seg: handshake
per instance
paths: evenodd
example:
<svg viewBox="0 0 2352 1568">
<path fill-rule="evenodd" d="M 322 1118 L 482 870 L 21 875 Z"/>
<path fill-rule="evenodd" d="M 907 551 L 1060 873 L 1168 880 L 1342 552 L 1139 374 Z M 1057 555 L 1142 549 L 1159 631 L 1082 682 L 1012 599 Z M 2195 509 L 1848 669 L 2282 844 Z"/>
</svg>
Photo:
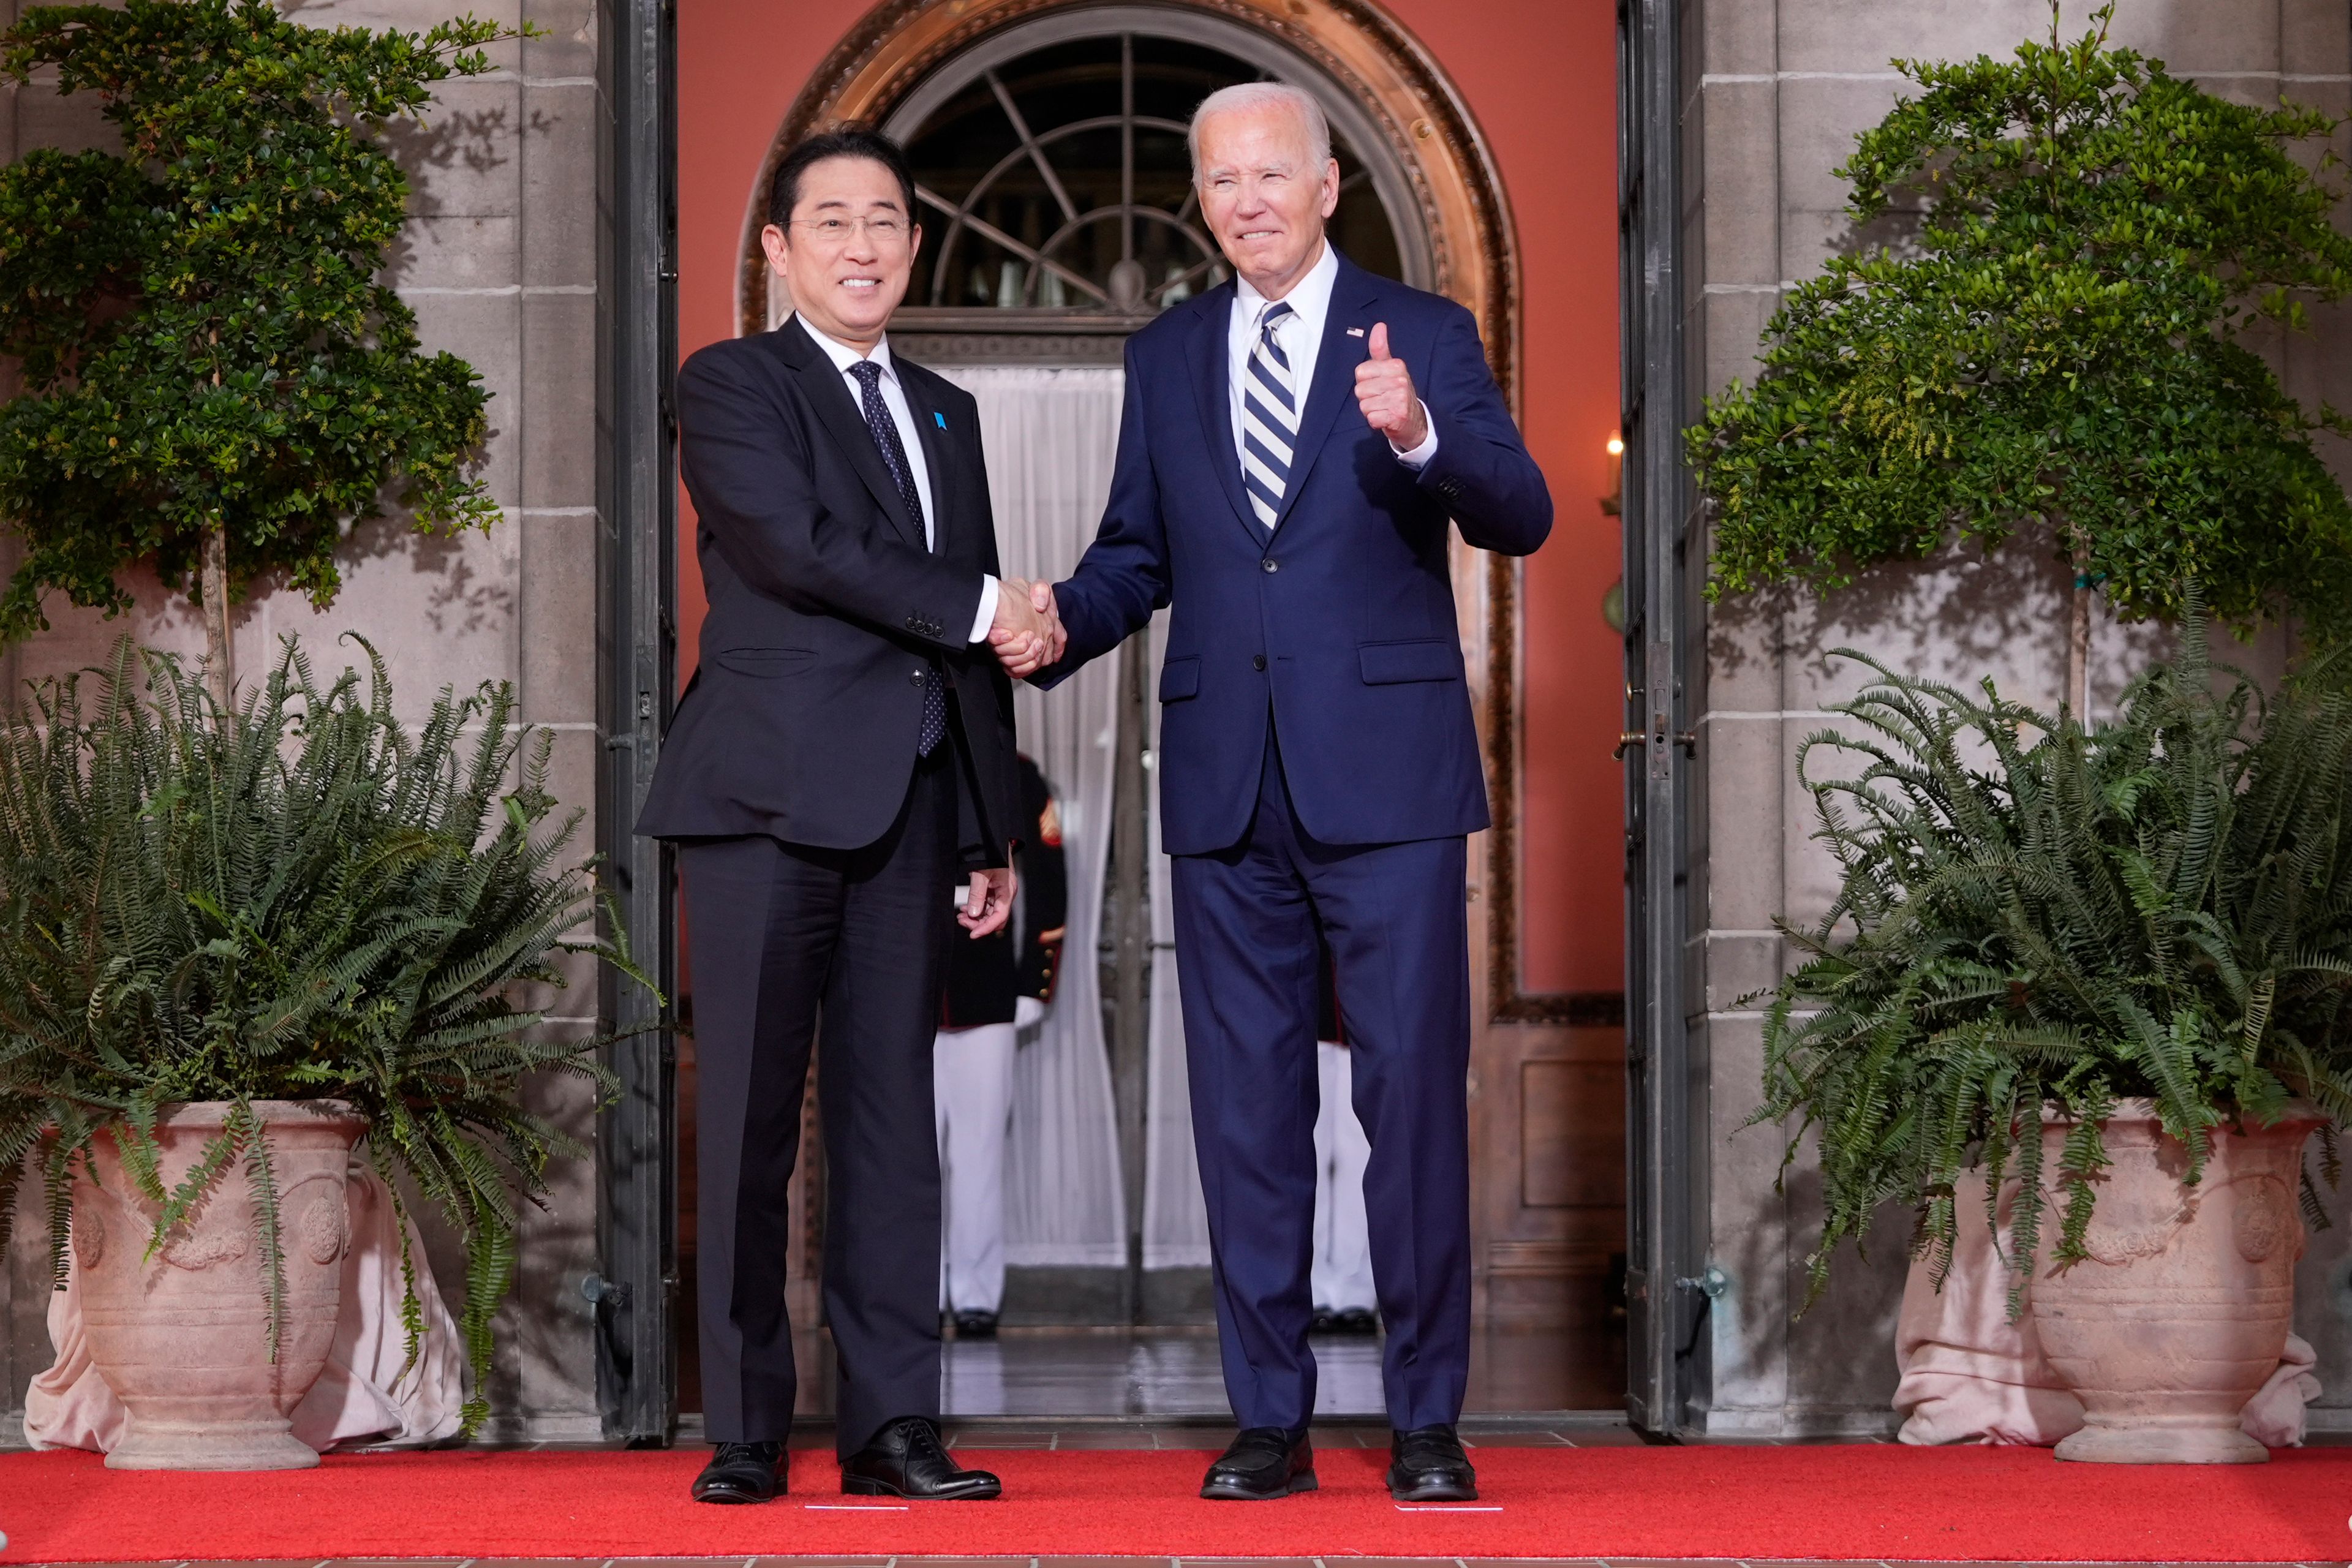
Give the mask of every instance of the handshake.
<svg viewBox="0 0 2352 1568">
<path fill-rule="evenodd" d="M 1008 577 L 1001 580 L 994 621 L 988 637 L 992 650 L 1009 675 L 1018 679 L 1061 660 L 1068 639 L 1060 619 L 1051 584 Z"/>
</svg>

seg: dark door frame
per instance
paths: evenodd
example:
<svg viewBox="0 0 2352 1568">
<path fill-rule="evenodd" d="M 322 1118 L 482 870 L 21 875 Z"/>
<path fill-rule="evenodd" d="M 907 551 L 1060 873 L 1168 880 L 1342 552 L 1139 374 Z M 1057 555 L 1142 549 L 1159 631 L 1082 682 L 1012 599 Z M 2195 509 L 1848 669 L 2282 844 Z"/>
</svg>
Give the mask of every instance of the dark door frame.
<svg viewBox="0 0 2352 1568">
<path fill-rule="evenodd" d="M 599 769 L 596 819 L 609 891 L 642 967 L 661 993 L 606 972 L 602 1015 L 622 1039 L 605 1057 L 623 1090 L 599 1115 L 596 1134 L 600 1271 L 583 1286 L 595 1313 L 597 1398 L 605 1435 L 636 1443 L 666 1444 L 676 1426 L 675 1056 L 668 998 L 676 995 L 674 868 L 667 847 L 632 833 L 671 712 L 676 672 L 677 490 L 671 379 L 677 358 L 675 16 L 672 0 L 605 0 L 598 22 L 610 44 L 600 65 L 608 105 L 602 183 L 607 195 L 599 353 L 605 440 L 601 443 L 598 570 L 603 615 L 596 645 L 604 765 Z"/>
<path fill-rule="evenodd" d="M 1694 1143 L 1693 1039 L 1683 978 L 1690 895 L 1688 848 L 1696 745 L 1689 630 L 1701 624 L 1692 595 L 1690 550 L 1696 531 L 1680 440 L 1685 413 L 1679 10 L 1676 0 L 1619 0 L 1619 121 L 1626 708 L 1621 750 L 1626 763 L 1627 891 L 1628 1414 L 1638 1427 L 1668 1434 L 1684 1426 L 1695 1338 L 1692 1237 L 1702 1233 L 1693 1205 L 1705 1188 L 1692 1166 L 1706 1146 L 1703 1131 Z"/>
</svg>

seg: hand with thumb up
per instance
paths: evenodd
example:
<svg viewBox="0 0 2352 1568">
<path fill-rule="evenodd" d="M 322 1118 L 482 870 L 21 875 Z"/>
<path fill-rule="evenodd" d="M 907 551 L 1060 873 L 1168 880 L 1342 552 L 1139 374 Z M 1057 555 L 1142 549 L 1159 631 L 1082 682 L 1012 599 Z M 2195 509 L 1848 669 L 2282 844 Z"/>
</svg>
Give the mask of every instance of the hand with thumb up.
<svg viewBox="0 0 2352 1568">
<path fill-rule="evenodd" d="M 1356 391 L 1360 409 L 1367 423 L 1388 438 L 1392 447 L 1402 453 L 1410 452 L 1423 443 L 1429 432 L 1427 414 L 1415 391 L 1410 372 L 1403 361 L 1391 356 L 1387 325 L 1381 321 L 1370 328 L 1368 341 L 1369 357 L 1356 368 Z"/>
</svg>

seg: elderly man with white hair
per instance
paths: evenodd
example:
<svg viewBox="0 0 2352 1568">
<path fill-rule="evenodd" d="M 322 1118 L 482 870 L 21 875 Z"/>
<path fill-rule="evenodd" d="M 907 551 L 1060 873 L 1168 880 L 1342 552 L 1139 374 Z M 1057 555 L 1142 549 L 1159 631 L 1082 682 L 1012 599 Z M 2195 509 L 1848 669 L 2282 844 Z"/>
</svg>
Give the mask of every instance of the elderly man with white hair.
<svg viewBox="0 0 2352 1568">
<path fill-rule="evenodd" d="M 1466 837 L 1490 822 L 1448 571 L 1450 530 L 1479 548 L 1525 555 L 1548 536 L 1552 502 L 1489 372 L 1473 316 L 1456 303 L 1364 272 L 1326 240 L 1339 185 L 1322 110 L 1300 89 L 1260 81 L 1213 93 L 1194 114 L 1191 138 L 1199 203 L 1235 279 L 1171 309 L 1131 339 L 1115 478 L 1099 535 L 1068 581 L 1034 590 L 1035 607 L 1058 611 L 1067 647 L 1033 678 L 1048 685 L 1117 647 L 1161 606 L 1173 605 L 1160 683 L 1162 833 L 1172 877 L 1192 1117 L 1208 1215 L 1224 1379 L 1242 1432 L 1207 1473 L 1203 1497 L 1268 1500 L 1314 1489 L 1310 1268 L 1314 1223 L 1318 934 L 1328 942 L 1351 1047 L 1351 1100 L 1370 1143 L 1364 1182 L 1392 1439 L 1389 1486 L 1402 1502 L 1475 1499 L 1475 1477 L 1455 1433 L 1468 1373 L 1471 1306 L 1466 1089 L 1471 1004 L 1465 909 Z"/>
</svg>

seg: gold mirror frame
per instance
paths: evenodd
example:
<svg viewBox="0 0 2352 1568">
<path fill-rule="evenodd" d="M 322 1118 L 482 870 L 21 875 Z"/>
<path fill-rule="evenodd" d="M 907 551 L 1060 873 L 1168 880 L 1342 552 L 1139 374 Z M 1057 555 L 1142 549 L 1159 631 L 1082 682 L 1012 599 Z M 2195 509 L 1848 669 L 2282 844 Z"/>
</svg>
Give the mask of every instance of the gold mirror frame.
<svg viewBox="0 0 2352 1568">
<path fill-rule="evenodd" d="M 1434 289 L 1468 307 L 1477 318 L 1491 365 L 1516 418 L 1520 407 L 1520 267 L 1514 227 L 1492 154 L 1458 92 L 1424 47 L 1370 0 L 1160 0 L 1167 11 L 1212 15 L 1244 25 L 1286 46 L 1370 111 L 1391 154 L 1404 174 L 1431 241 Z M 747 204 L 739 252 L 738 332 L 744 335 L 767 329 L 769 273 L 759 240 L 766 191 L 784 152 L 821 126 L 848 120 L 881 123 L 908 92 L 950 58 L 1008 26 L 1056 13 L 1095 8 L 1101 0 L 883 0 L 834 48 L 797 95 L 770 146 Z M 1496 1022 L 1564 1024 L 1612 1022 L 1622 1016 L 1620 994 L 1531 995 L 1518 990 L 1517 780 L 1519 760 L 1517 668 L 1519 570 L 1515 560 L 1493 555 L 1484 574 L 1485 604 L 1465 603 L 1467 621 L 1484 620 L 1486 648 L 1482 722 L 1495 815 L 1485 870 L 1489 1016 Z"/>
</svg>

